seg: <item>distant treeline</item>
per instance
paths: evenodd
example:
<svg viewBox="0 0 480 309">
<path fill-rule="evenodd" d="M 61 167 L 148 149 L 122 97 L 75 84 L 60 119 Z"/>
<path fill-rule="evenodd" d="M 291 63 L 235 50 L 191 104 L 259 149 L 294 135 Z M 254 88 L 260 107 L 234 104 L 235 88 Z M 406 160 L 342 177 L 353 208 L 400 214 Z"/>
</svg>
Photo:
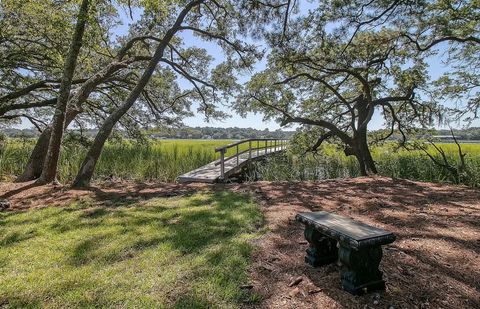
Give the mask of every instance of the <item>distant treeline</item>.
<svg viewBox="0 0 480 309">
<path fill-rule="evenodd" d="M 144 132 L 144 136 L 156 139 L 236 139 L 259 138 L 270 138 L 289 139 L 294 133 L 294 131 L 286 131 L 278 130 L 270 131 L 269 129 L 261 130 L 250 128 L 244 128 L 232 127 L 228 128 L 208 127 L 180 127 L 182 128 L 164 129 L 154 129 Z M 32 129 L 14 129 L 10 128 L 1 130 L 6 136 L 14 138 L 33 138 L 39 136 L 39 131 Z M 93 129 L 91 130 L 83 130 L 82 135 L 89 137 L 94 137 L 98 131 Z"/>
<path fill-rule="evenodd" d="M 455 137 L 460 140 L 480 140 L 480 127 L 471 127 L 471 128 L 460 130 L 453 130 L 454 132 Z M 450 130 L 437 130 L 435 135 L 443 138 L 444 137 L 451 137 L 451 133 Z"/>
<path fill-rule="evenodd" d="M 168 138 L 191 139 L 236 139 L 259 138 L 277 138 L 281 139 L 283 138 L 288 139 L 293 135 L 294 131 L 286 131 L 278 130 L 270 131 L 269 129 L 261 130 L 250 128 L 245 128 L 231 127 L 227 128 L 209 127 L 184 127 L 179 129 L 153 130 L 149 132 L 150 137 L 155 138 Z"/>
<path fill-rule="evenodd" d="M 449 129 L 435 130 L 419 129 L 415 132 L 409 134 L 410 137 L 423 138 L 431 138 L 442 141 L 453 141 L 452 133 Z M 466 141 L 476 141 L 480 140 L 480 127 L 471 127 L 464 129 L 454 129 L 453 131 L 454 135 L 457 140 Z M 389 130 L 379 130 L 370 132 L 371 135 L 382 136 L 386 136 L 389 132 Z M 396 131 L 388 140 L 400 140 L 402 137 L 400 132 Z"/>
<path fill-rule="evenodd" d="M 276 130 L 270 131 L 269 129 L 261 130 L 250 128 L 245 128 L 231 127 L 227 128 L 213 127 L 182 127 L 171 129 L 154 129 L 144 132 L 145 136 L 155 139 L 236 139 L 259 138 L 290 138 L 296 131 L 290 131 Z M 38 137 L 39 133 L 36 129 L 17 129 L 9 128 L 0 130 L 0 132 L 9 137 L 16 138 L 31 138 Z M 473 127 L 465 129 L 454 129 L 455 137 L 459 140 L 480 140 L 480 127 Z M 450 130 L 420 130 L 416 133 L 416 137 L 422 137 L 431 136 L 443 140 L 450 140 L 452 139 Z M 87 137 L 94 137 L 98 131 L 94 129 L 89 130 L 85 130 L 81 133 Z M 369 132 L 373 135 L 383 135 L 388 133 L 386 129 Z M 400 135 L 397 131 L 389 140 L 400 139 Z"/>
</svg>

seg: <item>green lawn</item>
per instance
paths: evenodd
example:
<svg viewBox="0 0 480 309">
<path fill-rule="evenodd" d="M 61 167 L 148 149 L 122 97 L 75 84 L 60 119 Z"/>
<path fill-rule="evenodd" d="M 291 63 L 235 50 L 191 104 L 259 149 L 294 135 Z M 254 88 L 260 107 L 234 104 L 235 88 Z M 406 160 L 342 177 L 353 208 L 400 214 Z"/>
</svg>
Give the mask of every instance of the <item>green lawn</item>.
<svg viewBox="0 0 480 309">
<path fill-rule="evenodd" d="M 250 261 L 251 239 L 259 236 L 262 218 L 259 208 L 249 197 L 225 191 L 200 193 L 185 197 L 161 198 L 109 206 L 99 206 L 88 200 L 79 201 L 62 208 L 51 207 L 19 213 L 12 212 L 0 213 L 0 307 L 100 307 L 223 308 L 236 307 L 243 302 L 257 301 L 259 296 L 242 291 L 239 286 L 247 281 L 246 271 Z"/>
</svg>

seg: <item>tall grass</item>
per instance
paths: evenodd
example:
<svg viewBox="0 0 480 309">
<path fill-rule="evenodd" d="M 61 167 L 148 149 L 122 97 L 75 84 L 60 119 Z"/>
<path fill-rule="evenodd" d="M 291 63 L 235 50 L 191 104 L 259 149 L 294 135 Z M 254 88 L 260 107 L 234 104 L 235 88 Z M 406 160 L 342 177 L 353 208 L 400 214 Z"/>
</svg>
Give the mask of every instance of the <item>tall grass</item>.
<svg viewBox="0 0 480 309">
<path fill-rule="evenodd" d="M 115 177 L 145 181 L 152 180 L 171 182 L 179 175 L 208 163 L 218 158 L 219 154 L 214 151 L 214 148 L 234 142 L 230 140 L 162 140 L 141 144 L 128 141 L 107 143 L 96 168 L 95 179 Z M 327 144 L 318 155 L 297 156 L 291 153 L 284 155 L 270 157 L 264 162 L 255 164 L 255 173 L 265 180 L 312 180 L 359 176 L 359 170 L 355 158 L 344 156 L 343 151 Z M 419 151 L 409 151 L 396 149 L 393 144 L 388 144 L 371 149 L 380 174 L 386 176 L 436 182 L 454 182 L 452 175 L 446 170 L 436 165 L 426 155 Z M 8 179 L 20 174 L 24 168 L 34 144 L 34 140 L 9 140 L 0 150 L 0 177 Z M 68 182 L 73 180 L 85 155 L 87 149 L 78 143 L 68 142 L 64 146 L 60 159 L 59 177 L 62 182 Z M 466 155 L 466 174 L 461 177 L 461 182 L 467 185 L 480 187 L 480 144 L 463 144 L 462 148 Z M 439 144 L 445 151 L 451 163 L 459 160 L 455 144 Z M 244 149 L 249 145 L 241 145 L 240 150 Z M 230 149 L 227 156 L 236 150 Z M 435 153 L 431 148 L 431 154 Z"/>
<path fill-rule="evenodd" d="M 95 178 L 100 179 L 108 177 L 116 177 L 140 180 L 174 181 L 178 175 L 208 163 L 218 158 L 219 154 L 215 152 L 215 147 L 222 146 L 233 142 L 229 140 L 163 140 L 140 144 L 129 141 L 116 142 L 110 142 L 106 144 L 96 168 Z M 0 176 L 5 179 L 21 174 L 27 163 L 29 155 L 33 148 L 35 141 L 31 140 L 9 140 L 4 147 L 0 147 Z M 73 180 L 85 156 L 87 148 L 78 143 L 70 142 L 64 145 L 61 153 L 58 173 L 61 182 L 68 182 Z M 228 155 L 235 149 L 230 149 Z M 249 145 L 243 145 L 242 149 Z"/>
<path fill-rule="evenodd" d="M 355 157 L 346 157 L 340 149 L 327 145 L 316 155 L 301 156 L 290 153 L 267 158 L 264 162 L 255 163 L 255 174 L 266 180 L 313 180 L 352 177 L 359 177 L 360 173 Z M 409 151 L 402 149 L 397 149 L 392 143 L 382 146 L 373 148 L 372 152 L 379 174 L 392 177 L 434 182 L 455 182 L 453 175 L 445 169 L 437 165 L 421 151 Z M 462 148 L 463 152 L 467 153 L 466 160 L 465 172 L 460 179 L 461 183 L 471 186 L 480 187 L 480 144 L 463 144 Z M 438 144 L 445 152 L 450 163 L 455 166 L 459 161 L 456 144 Z M 430 147 L 429 152 L 441 162 L 441 156 Z"/>
</svg>

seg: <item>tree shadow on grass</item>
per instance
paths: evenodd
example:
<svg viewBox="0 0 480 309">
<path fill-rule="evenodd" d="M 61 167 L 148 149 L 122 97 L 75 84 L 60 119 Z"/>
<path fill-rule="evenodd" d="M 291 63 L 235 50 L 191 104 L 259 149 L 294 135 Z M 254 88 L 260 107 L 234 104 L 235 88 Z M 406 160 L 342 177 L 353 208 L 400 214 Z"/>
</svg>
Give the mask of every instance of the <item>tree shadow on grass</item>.
<svg viewBox="0 0 480 309">
<path fill-rule="evenodd" d="M 35 231 L 18 232 L 16 231 L 14 232 L 8 233 L 4 235 L 0 236 L 0 246 L 12 246 L 24 241 L 34 238 L 37 234 Z"/>
<path fill-rule="evenodd" d="M 207 309 L 211 308 L 212 304 L 205 299 L 203 299 L 196 295 L 186 294 L 188 295 L 183 295 L 179 296 L 179 297 L 173 305 L 172 308 L 185 309 L 203 309 L 203 308 Z"/>
<path fill-rule="evenodd" d="M 99 249 L 100 249 L 103 244 L 105 237 L 104 235 L 96 235 L 90 237 L 87 239 L 82 240 L 76 244 L 71 252 L 70 256 L 68 258 L 68 264 L 78 267 L 79 266 L 85 265 L 89 263 L 96 258 L 94 252 Z"/>
<path fill-rule="evenodd" d="M 88 212 L 84 211 L 78 216 L 79 220 L 59 221 L 50 227 L 57 232 L 73 232 L 77 229 L 88 229 L 95 225 L 102 225 L 108 227 L 116 226 L 121 227 L 123 232 L 138 235 L 138 239 L 130 240 L 116 253 L 109 253 L 105 256 L 100 255 L 96 257 L 108 263 L 124 260 L 125 256 L 124 251 L 130 252 L 127 256 L 134 257 L 137 253 L 166 243 L 183 254 L 195 254 L 201 251 L 206 247 L 226 241 L 236 235 L 247 231 L 245 227 L 247 218 L 259 218 L 255 209 L 241 206 L 249 202 L 248 198 L 239 196 L 229 192 L 216 192 L 211 194 L 207 198 L 201 197 L 191 197 L 185 204 L 172 207 L 166 207 L 162 205 L 162 200 L 149 202 L 146 206 L 138 206 L 134 209 L 114 208 L 97 208 Z M 94 237 L 81 241 L 74 250 L 74 261 L 81 252 L 80 260 L 82 264 L 94 261 L 94 259 L 83 259 L 82 256 L 95 256 L 94 251 L 96 251 L 113 238 L 115 233 L 111 233 L 100 237 Z M 150 235 L 142 235 L 142 227 L 156 227 L 161 232 L 158 237 L 154 232 Z M 230 212 L 234 209 L 235 213 Z"/>
<path fill-rule="evenodd" d="M 39 209 L 38 213 L 44 212 L 49 215 L 44 221 L 34 224 L 42 230 L 42 242 L 51 237 L 58 240 L 59 235 L 68 241 L 63 247 L 64 253 L 63 266 L 76 268 L 83 267 L 94 268 L 112 267 L 118 263 L 134 258 L 143 259 L 156 250 L 171 250 L 173 259 L 161 262 L 160 269 L 181 261 L 194 269 L 187 269 L 189 280 L 196 280 L 195 276 L 206 278 L 213 275 L 211 270 L 221 264 L 229 265 L 220 277 L 231 281 L 229 272 L 238 271 L 232 261 L 232 250 L 243 259 L 245 264 L 247 250 L 241 242 L 236 243 L 243 235 L 255 233 L 261 217 L 259 210 L 253 205 L 249 197 L 230 192 L 219 191 L 182 198 L 177 197 L 154 199 L 137 204 L 134 208 L 129 204 L 115 207 L 103 206 L 94 203 L 92 208 L 85 205 L 78 207 Z M 180 293 L 177 298 L 170 300 L 173 307 L 209 307 L 216 305 L 206 298 L 200 297 L 196 291 Z M 210 281 L 220 292 L 225 281 L 214 279 Z M 191 282 L 187 280 L 187 291 Z M 184 287 L 178 286 L 179 290 L 183 291 Z M 16 213 L 23 216 L 28 213 Z M 34 236 L 29 241 L 36 241 Z M 151 263 L 159 263 L 156 259 Z M 234 283 L 237 289 L 239 283 Z"/>
</svg>

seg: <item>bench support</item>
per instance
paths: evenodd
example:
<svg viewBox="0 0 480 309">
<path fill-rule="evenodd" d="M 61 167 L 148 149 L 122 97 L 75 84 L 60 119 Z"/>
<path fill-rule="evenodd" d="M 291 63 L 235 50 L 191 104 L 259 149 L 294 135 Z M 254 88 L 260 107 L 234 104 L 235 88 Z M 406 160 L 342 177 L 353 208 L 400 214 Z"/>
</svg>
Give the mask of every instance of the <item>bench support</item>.
<svg viewBox="0 0 480 309">
<path fill-rule="evenodd" d="M 381 246 L 394 242 L 396 237 L 393 233 L 349 218 L 323 211 L 300 213 L 296 215 L 295 219 L 305 225 L 305 237 L 310 244 L 305 261 L 312 266 L 319 266 L 333 262 L 338 258 L 341 268 L 341 280 L 343 289 L 353 294 L 363 294 L 378 290 L 385 290 L 385 284 L 379 266 L 382 256 Z"/>
<path fill-rule="evenodd" d="M 338 258 L 337 242 L 333 239 L 327 237 L 323 235 L 311 226 L 306 226 L 304 233 L 305 238 L 310 244 L 309 248 L 306 250 L 307 254 L 304 261 L 314 267 L 325 265 L 335 262 Z"/>
<path fill-rule="evenodd" d="M 380 246 L 369 247 L 357 250 L 340 244 L 339 253 L 339 259 L 342 265 L 341 270 L 341 277 L 343 289 L 355 295 L 368 293 L 377 290 L 385 290 L 385 283 L 382 277 L 382 273 L 379 269 L 379 265 L 382 257 L 382 250 Z"/>
</svg>

